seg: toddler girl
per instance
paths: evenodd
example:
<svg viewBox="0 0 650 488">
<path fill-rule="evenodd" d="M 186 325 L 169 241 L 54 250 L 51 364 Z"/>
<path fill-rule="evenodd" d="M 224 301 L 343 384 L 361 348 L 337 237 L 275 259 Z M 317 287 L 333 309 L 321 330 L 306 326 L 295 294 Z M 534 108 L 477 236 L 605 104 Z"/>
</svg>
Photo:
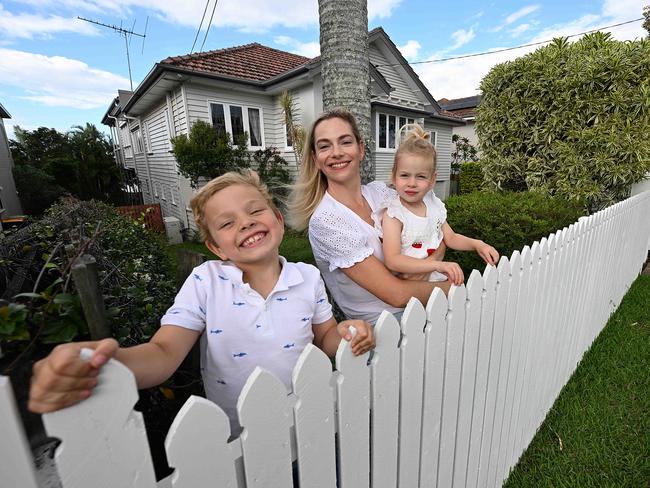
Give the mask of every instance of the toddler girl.
<svg viewBox="0 0 650 488">
<path fill-rule="evenodd" d="M 397 192 L 395 197 L 384 205 L 382 218 L 383 248 L 386 267 L 395 272 L 410 275 L 420 275 L 429 273 L 428 281 L 444 281 L 448 279 L 455 285 L 463 284 L 463 273 L 457 263 L 446 262 L 435 260 L 435 256 L 425 259 L 433 254 L 443 241 L 451 249 L 476 251 L 486 263 L 493 265 L 499 260 L 499 254 L 493 247 L 480 240 L 474 239 L 455 233 L 446 221 L 447 213 L 443 202 L 435 196 L 432 190 L 436 181 L 436 152 L 429 139 L 429 135 L 418 124 L 409 124 L 401 127 L 402 140 L 396 152 L 392 174 L 392 181 Z"/>
</svg>

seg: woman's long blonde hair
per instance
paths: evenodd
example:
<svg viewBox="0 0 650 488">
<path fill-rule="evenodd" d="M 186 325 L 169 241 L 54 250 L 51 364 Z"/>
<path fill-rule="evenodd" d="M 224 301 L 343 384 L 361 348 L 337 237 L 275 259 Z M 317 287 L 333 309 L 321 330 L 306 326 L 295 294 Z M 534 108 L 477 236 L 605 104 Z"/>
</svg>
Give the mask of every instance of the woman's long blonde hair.
<svg viewBox="0 0 650 488">
<path fill-rule="evenodd" d="M 431 176 L 436 171 L 437 161 L 437 154 L 435 149 L 430 140 L 430 134 L 427 132 L 417 123 L 403 125 L 399 130 L 400 138 L 400 143 L 394 157 L 394 162 L 392 170 L 392 177 L 395 178 L 399 159 L 406 154 L 421 156 L 431 161 Z"/>
<path fill-rule="evenodd" d="M 287 207 L 287 222 L 293 228 L 299 231 L 304 231 L 308 226 L 310 218 L 320 203 L 328 187 L 328 183 L 326 177 L 316 166 L 314 158 L 316 150 L 314 137 L 316 127 L 323 121 L 335 118 L 341 119 L 348 123 L 358 144 L 363 142 L 354 116 L 347 110 L 343 108 L 334 108 L 324 112 L 314 121 L 306 138 L 301 165 L 296 183 L 292 186 Z"/>
</svg>

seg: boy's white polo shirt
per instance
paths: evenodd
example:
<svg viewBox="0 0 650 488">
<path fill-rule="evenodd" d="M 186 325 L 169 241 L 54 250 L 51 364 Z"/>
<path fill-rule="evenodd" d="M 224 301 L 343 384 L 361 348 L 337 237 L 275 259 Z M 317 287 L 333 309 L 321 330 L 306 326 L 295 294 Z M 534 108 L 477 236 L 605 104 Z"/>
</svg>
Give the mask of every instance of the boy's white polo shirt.
<svg viewBox="0 0 650 488">
<path fill-rule="evenodd" d="M 161 319 L 161 325 L 175 325 L 201 332 L 201 368 L 207 398 L 219 405 L 229 416 L 233 433 L 238 431 L 236 403 L 243 386 L 255 367 L 259 366 L 275 375 L 291 392 L 291 375 L 298 358 L 305 346 L 313 341 L 312 323 L 321 324 L 333 316 L 322 279 L 316 267 L 303 263 L 290 263 L 280 256 L 282 268 L 277 284 L 266 299 L 242 280 L 242 271 L 230 262 L 209 261 L 195 268 L 187 279 L 176 297 L 173 305 Z"/>
</svg>

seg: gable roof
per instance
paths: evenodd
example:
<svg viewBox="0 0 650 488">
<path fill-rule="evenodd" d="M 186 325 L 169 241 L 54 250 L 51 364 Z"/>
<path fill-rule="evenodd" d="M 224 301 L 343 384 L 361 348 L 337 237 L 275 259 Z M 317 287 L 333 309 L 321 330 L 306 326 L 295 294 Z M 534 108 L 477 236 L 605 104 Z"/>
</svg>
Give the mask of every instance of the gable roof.
<svg viewBox="0 0 650 488">
<path fill-rule="evenodd" d="M 310 62 L 310 58 L 275 49 L 256 43 L 252 43 L 240 46 L 181 56 L 169 57 L 161 61 L 159 65 L 181 68 L 199 73 L 222 75 L 243 80 L 249 80 L 261 82 L 270 80 L 281 74 Z"/>
<path fill-rule="evenodd" d="M 466 97 L 455 99 L 448 99 L 444 98 L 439 100 L 439 104 L 445 111 L 449 112 L 458 117 L 476 117 L 476 108 L 481 101 L 482 95 L 476 95 L 474 96 Z"/>
<path fill-rule="evenodd" d="M 7 111 L 0 102 L 0 119 L 7 119 L 11 118 L 10 114 Z"/>
</svg>

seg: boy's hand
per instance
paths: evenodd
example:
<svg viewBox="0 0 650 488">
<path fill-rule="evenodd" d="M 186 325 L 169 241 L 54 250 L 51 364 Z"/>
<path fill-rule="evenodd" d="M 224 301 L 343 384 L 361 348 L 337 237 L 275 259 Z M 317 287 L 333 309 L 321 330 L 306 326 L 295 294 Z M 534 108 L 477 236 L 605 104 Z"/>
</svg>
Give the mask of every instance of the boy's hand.
<svg viewBox="0 0 650 488">
<path fill-rule="evenodd" d="M 100 341 L 62 344 L 58 346 L 46 357 L 36 363 L 33 368 L 28 406 L 29 410 L 36 413 L 43 413 L 55 411 L 72 405 L 90 396 L 92 390 L 97 384 L 97 376 L 101 367 L 118 351 L 118 343 L 113 339 L 105 339 Z M 81 359 L 80 352 L 83 347 L 95 350 L 88 361 Z"/>
<path fill-rule="evenodd" d="M 455 285 L 459 286 L 464 283 L 464 274 L 458 263 L 442 261 L 438 263 L 438 269 L 435 270 L 446 275 L 451 283 Z"/>
<path fill-rule="evenodd" d="M 372 327 L 369 323 L 362 320 L 346 320 L 337 324 L 337 333 L 344 339 L 351 342 L 352 353 L 356 356 L 363 354 L 367 352 L 375 347 L 375 340 Z M 356 335 L 353 337 L 349 327 L 353 326 L 356 330 Z"/>
<path fill-rule="evenodd" d="M 499 259 L 499 254 L 497 250 L 493 247 L 482 241 L 477 247 L 476 251 L 483 260 L 488 264 L 492 265 L 496 265 Z"/>
</svg>

